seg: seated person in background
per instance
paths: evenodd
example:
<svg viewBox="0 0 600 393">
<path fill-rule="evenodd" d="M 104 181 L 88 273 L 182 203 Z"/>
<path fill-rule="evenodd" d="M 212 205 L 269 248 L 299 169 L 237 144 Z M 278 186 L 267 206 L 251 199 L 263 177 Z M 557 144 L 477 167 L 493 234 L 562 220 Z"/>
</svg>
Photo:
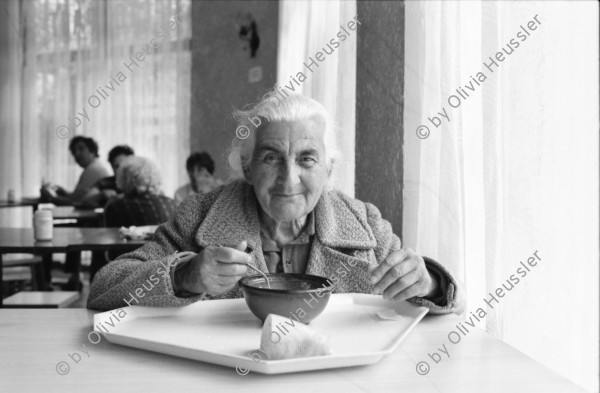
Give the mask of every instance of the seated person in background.
<svg viewBox="0 0 600 393">
<path fill-rule="evenodd" d="M 117 196 L 120 192 L 116 185 L 116 176 L 114 175 L 99 180 L 89 192 L 85 196 L 82 203 L 84 206 L 92 208 L 97 207 L 101 207 L 105 205 L 113 198 Z M 114 147 L 109 151 L 108 160 L 115 175 L 123 160 L 130 156 L 134 155 L 134 150 L 130 147 L 126 145 L 119 145 Z"/>
<path fill-rule="evenodd" d="M 122 191 L 123 195 L 113 198 L 105 207 L 104 215 L 106 227 L 121 227 L 155 225 L 163 223 L 174 217 L 175 205 L 173 199 L 163 196 L 161 190 L 161 180 L 158 168 L 153 162 L 146 158 L 131 155 L 122 160 L 116 173 L 116 187 Z M 90 282 L 92 282 L 95 275 L 109 260 L 115 259 L 122 253 L 116 252 L 110 252 L 106 255 L 100 255 L 93 258 L 90 270 Z"/>
<path fill-rule="evenodd" d="M 160 174 L 157 166 L 153 162 L 146 158 L 135 156 L 126 157 L 121 163 L 116 175 L 116 186 L 123 192 L 123 196 L 113 200 L 106 205 L 104 214 L 106 226 L 109 227 L 157 225 L 165 222 L 173 217 L 175 209 L 174 201 L 162 194 Z"/>
<path fill-rule="evenodd" d="M 60 186 L 49 184 L 42 185 L 41 194 L 42 200 L 53 203 L 57 205 L 80 205 L 88 192 L 99 180 L 110 176 L 110 172 L 101 162 L 98 158 L 98 145 L 94 139 L 82 136 L 76 136 L 71 141 L 69 147 L 70 151 L 78 165 L 84 169 L 73 192 L 69 192 Z"/>
<path fill-rule="evenodd" d="M 183 186 L 178 189 L 175 194 L 175 203 L 178 205 L 186 198 L 191 195 L 197 193 L 207 193 L 223 184 L 220 180 L 218 180 L 213 177 L 214 169 L 214 161 L 208 153 L 203 152 L 201 153 L 194 153 L 189 156 L 186 162 L 186 167 L 190 182 L 190 183 Z"/>
</svg>

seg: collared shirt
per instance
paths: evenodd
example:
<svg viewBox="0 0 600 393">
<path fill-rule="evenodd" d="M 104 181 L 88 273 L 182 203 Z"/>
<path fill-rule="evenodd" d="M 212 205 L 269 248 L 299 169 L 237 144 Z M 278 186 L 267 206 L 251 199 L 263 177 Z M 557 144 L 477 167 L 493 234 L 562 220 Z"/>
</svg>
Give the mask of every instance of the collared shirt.
<svg viewBox="0 0 600 393">
<path fill-rule="evenodd" d="M 304 273 L 308 264 L 313 237 L 315 233 L 315 224 L 314 215 L 312 212 L 307 217 L 308 223 L 297 238 L 280 249 L 274 240 L 269 237 L 268 230 L 261 225 L 261 238 L 263 255 L 270 273 Z"/>
</svg>

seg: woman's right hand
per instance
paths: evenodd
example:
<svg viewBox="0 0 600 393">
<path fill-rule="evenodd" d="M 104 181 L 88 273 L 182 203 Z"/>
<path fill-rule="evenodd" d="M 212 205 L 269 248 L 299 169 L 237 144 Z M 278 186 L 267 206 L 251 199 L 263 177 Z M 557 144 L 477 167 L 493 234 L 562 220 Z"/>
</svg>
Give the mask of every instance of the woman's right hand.
<svg viewBox="0 0 600 393">
<path fill-rule="evenodd" d="M 175 286 L 177 289 L 193 293 L 203 293 L 214 296 L 224 293 L 232 289 L 241 278 L 246 274 L 247 266 L 243 264 L 252 262 L 252 257 L 244 252 L 247 246 L 246 241 L 243 241 L 234 248 L 226 247 L 208 247 L 204 249 L 180 268 L 175 271 Z"/>
</svg>

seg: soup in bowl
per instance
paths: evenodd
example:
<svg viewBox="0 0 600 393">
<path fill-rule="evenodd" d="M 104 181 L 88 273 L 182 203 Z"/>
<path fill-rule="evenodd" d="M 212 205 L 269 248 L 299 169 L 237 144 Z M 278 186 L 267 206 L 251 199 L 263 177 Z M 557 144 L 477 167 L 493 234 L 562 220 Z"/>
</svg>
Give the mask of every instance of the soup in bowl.
<svg viewBox="0 0 600 393">
<path fill-rule="evenodd" d="M 238 283 L 243 291 L 246 302 L 252 313 L 263 322 L 270 313 L 294 319 L 306 324 L 320 315 L 325 308 L 334 287 L 332 283 L 326 278 L 314 275 L 286 273 L 265 273 L 268 283 L 263 275 L 255 275 L 242 278 Z"/>
</svg>

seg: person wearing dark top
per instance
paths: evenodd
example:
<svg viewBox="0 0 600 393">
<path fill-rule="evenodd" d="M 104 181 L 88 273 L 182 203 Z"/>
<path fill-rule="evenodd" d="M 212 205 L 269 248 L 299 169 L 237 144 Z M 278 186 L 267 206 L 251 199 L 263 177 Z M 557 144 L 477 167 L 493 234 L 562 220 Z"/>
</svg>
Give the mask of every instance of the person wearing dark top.
<svg viewBox="0 0 600 393">
<path fill-rule="evenodd" d="M 124 160 L 117 172 L 116 183 L 117 187 L 123 191 L 123 196 L 108 203 L 105 208 L 105 223 L 107 227 L 157 225 L 167 221 L 173 216 L 175 209 L 175 203 L 172 199 L 163 195 L 160 188 L 161 184 L 160 175 L 157 166 L 149 160 L 143 157 L 131 156 Z"/>
<path fill-rule="evenodd" d="M 107 227 L 123 227 L 136 226 L 157 225 L 166 222 L 174 215 L 175 209 L 174 200 L 163 195 L 149 194 L 145 194 L 132 197 L 125 197 L 113 201 L 105 208 L 105 223 Z"/>
<path fill-rule="evenodd" d="M 146 158 L 132 155 L 122 160 L 116 173 L 116 187 L 122 191 L 123 195 L 112 200 L 105 206 L 104 217 L 106 227 L 122 227 L 156 225 L 169 221 L 174 215 L 176 208 L 174 200 L 163 195 L 161 189 L 161 180 L 158 168 L 153 162 Z M 94 258 L 90 270 L 90 283 L 97 272 L 110 260 L 116 259 L 121 253 L 109 252 L 107 258 L 98 259 Z"/>
</svg>

